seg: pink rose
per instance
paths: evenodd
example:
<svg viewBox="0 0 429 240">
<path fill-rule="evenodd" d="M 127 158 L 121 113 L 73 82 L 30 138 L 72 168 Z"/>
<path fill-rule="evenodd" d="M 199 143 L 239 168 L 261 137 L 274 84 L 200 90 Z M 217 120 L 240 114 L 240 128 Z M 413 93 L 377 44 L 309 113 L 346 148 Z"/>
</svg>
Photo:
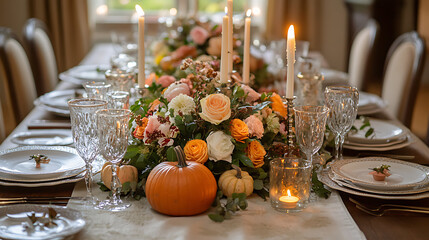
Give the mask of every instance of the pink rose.
<svg viewBox="0 0 429 240">
<path fill-rule="evenodd" d="M 183 78 L 178 82 L 181 83 L 187 84 L 190 89 L 193 89 L 192 81 L 188 78 Z"/>
<path fill-rule="evenodd" d="M 195 26 L 190 32 L 190 35 L 192 39 L 196 44 L 200 45 L 204 44 L 207 39 L 209 36 L 209 34 L 207 30 L 199 26 Z"/>
<path fill-rule="evenodd" d="M 263 124 L 259 118 L 254 115 L 252 115 L 250 116 L 243 121 L 247 124 L 247 125 L 249 129 L 249 135 L 251 136 L 255 136 L 259 139 L 262 138 L 264 131 L 264 129 Z"/>
<path fill-rule="evenodd" d="M 207 54 L 208 53 L 213 56 L 219 56 L 221 55 L 221 51 L 222 39 L 221 37 L 213 37 L 211 38 L 210 38 L 207 50 Z"/>
<path fill-rule="evenodd" d="M 197 53 L 196 48 L 193 46 L 184 45 L 182 46 L 181 46 L 173 52 L 171 53 L 171 57 L 173 60 L 177 60 L 186 58 L 187 57 L 196 57 Z"/>
<path fill-rule="evenodd" d="M 187 84 L 183 83 L 173 83 L 175 84 L 171 84 L 166 90 L 165 89 L 164 96 L 169 102 L 174 98 L 180 94 L 185 94 L 183 95 L 191 96 L 190 91 L 190 89 Z"/>
<path fill-rule="evenodd" d="M 168 119 L 157 115 L 153 115 L 148 118 L 148 122 L 143 135 L 143 140 L 145 144 L 150 144 L 156 140 L 160 146 L 163 147 L 167 146 L 171 146 L 174 142 L 173 138 L 177 137 L 179 131 L 177 127 L 171 124 Z"/>
<path fill-rule="evenodd" d="M 168 75 L 164 75 L 162 76 L 158 79 L 158 84 L 162 85 L 163 88 L 164 86 L 164 88 L 169 86 L 177 80 L 172 76 Z"/>
<path fill-rule="evenodd" d="M 247 85 L 241 85 L 241 87 L 248 96 L 247 95 L 246 101 L 247 103 L 251 103 L 255 101 L 261 97 L 261 94 L 257 92 L 252 88 Z"/>
</svg>

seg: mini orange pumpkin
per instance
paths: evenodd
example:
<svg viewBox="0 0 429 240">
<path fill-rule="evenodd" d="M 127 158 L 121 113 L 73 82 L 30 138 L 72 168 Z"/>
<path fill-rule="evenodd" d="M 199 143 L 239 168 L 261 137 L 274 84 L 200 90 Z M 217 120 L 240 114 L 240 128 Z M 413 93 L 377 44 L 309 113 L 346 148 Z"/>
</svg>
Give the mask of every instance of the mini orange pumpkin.
<svg viewBox="0 0 429 240">
<path fill-rule="evenodd" d="M 117 168 L 117 173 L 120 183 L 122 184 L 126 182 L 130 182 L 131 188 L 134 192 L 135 190 L 137 185 L 138 177 L 138 172 L 136 167 L 129 165 L 123 165 Z M 104 184 L 107 188 L 111 189 L 112 171 L 110 162 L 106 162 L 103 166 L 101 172 L 101 179 Z"/>
<path fill-rule="evenodd" d="M 213 175 L 207 167 L 199 163 L 190 161 L 186 162 L 182 148 L 178 146 L 174 148 L 179 162 L 162 162 L 153 169 L 149 175 L 147 180 L 145 190 L 147 199 L 154 210 L 167 215 L 176 216 L 186 216 L 199 214 L 209 209 L 216 196 L 217 190 L 217 184 Z"/>
</svg>

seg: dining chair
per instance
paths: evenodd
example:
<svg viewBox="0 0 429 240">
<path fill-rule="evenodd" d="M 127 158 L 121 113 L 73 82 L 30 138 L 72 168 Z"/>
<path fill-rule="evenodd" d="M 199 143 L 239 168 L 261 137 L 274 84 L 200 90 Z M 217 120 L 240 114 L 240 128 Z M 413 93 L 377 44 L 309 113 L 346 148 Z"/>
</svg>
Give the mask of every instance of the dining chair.
<svg viewBox="0 0 429 240">
<path fill-rule="evenodd" d="M 370 77 L 371 72 L 370 71 L 372 55 L 372 51 L 378 32 L 379 28 L 377 22 L 371 18 L 362 30 L 358 33 L 354 39 L 350 52 L 348 71 L 349 77 L 349 81 L 350 85 L 354 86 L 359 90 L 366 90 L 368 81 Z"/>
<path fill-rule="evenodd" d="M 33 108 L 33 102 L 37 96 L 35 84 L 33 75 L 30 64 L 25 51 L 15 34 L 8 28 L 0 27 L 0 59 L 1 65 L 5 72 L 4 76 L 5 76 L 11 99 L 12 105 L 15 114 L 15 118 L 19 123 Z"/>
<path fill-rule="evenodd" d="M 42 95 L 53 90 L 58 83 L 58 72 L 57 63 L 49 32 L 45 23 L 40 20 L 35 18 L 31 18 L 25 24 L 23 33 L 24 41 L 26 45 L 36 85 L 38 96 Z"/>
<path fill-rule="evenodd" d="M 382 98 L 387 104 L 387 112 L 402 122 L 406 127 L 410 127 L 417 94 L 422 74 L 425 55 L 425 42 L 416 31 L 403 34 L 396 39 L 391 46 L 388 52 L 385 65 L 382 92 Z"/>
</svg>

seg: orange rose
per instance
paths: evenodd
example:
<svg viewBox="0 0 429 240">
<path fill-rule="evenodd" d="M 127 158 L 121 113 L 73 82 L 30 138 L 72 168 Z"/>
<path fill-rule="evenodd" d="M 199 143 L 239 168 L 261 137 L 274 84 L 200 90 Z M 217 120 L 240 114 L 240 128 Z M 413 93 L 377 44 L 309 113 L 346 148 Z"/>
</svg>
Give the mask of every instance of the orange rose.
<svg viewBox="0 0 429 240">
<path fill-rule="evenodd" d="M 282 116 L 285 117 L 287 116 L 287 111 L 285 107 L 281 97 L 278 94 L 274 93 L 273 94 L 270 99 L 272 102 L 271 107 L 272 105 L 272 110 L 276 112 Z"/>
<path fill-rule="evenodd" d="M 246 150 L 247 155 L 252 162 L 255 168 L 258 168 L 264 165 L 264 157 L 266 154 L 266 152 L 264 148 L 257 140 L 250 142 L 247 147 Z"/>
<path fill-rule="evenodd" d="M 195 139 L 195 140 L 188 141 L 184 148 L 184 150 L 185 156 L 187 161 L 195 161 L 199 163 L 204 164 L 208 159 L 208 150 L 207 145 L 205 141 L 199 139 Z"/>
<path fill-rule="evenodd" d="M 139 139 L 143 139 L 144 135 L 144 132 L 146 127 L 148 123 L 148 119 L 147 117 L 143 117 L 145 118 L 141 119 L 141 125 L 138 125 L 135 129 L 133 133 L 133 135 L 134 137 Z"/>
<path fill-rule="evenodd" d="M 241 142 L 243 143 L 245 139 L 248 139 L 249 131 L 248 126 L 242 120 L 238 119 L 234 119 L 231 121 L 230 132 L 231 130 L 231 135 L 236 141 Z"/>
<path fill-rule="evenodd" d="M 228 97 L 223 94 L 220 93 L 216 94 L 212 94 L 200 100 L 202 111 L 200 114 L 201 118 L 202 118 L 206 121 L 211 123 L 217 125 L 224 121 L 225 120 L 229 119 L 231 115 L 230 100 Z"/>
<path fill-rule="evenodd" d="M 155 111 L 161 103 L 158 99 L 155 99 L 150 105 L 149 112 L 151 111 Z"/>
</svg>

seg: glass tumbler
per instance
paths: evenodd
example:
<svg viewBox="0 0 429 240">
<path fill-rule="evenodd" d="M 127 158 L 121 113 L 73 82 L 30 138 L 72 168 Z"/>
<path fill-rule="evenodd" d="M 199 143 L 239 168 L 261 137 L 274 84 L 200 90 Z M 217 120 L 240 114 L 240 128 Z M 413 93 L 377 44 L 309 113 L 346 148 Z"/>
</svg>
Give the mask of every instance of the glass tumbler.
<svg viewBox="0 0 429 240">
<path fill-rule="evenodd" d="M 310 196 L 312 165 L 311 163 L 302 159 L 295 157 L 288 157 L 286 158 L 277 158 L 270 161 L 270 188 L 269 190 L 271 206 L 276 210 L 289 213 L 302 211 L 307 205 Z"/>
<path fill-rule="evenodd" d="M 108 83 L 104 82 L 96 81 L 90 81 L 83 84 L 84 89 L 85 88 L 87 95 L 88 98 L 105 99 L 106 99 L 106 94 L 109 92 L 112 85 Z"/>
<path fill-rule="evenodd" d="M 342 148 L 344 141 L 345 136 L 350 130 L 357 116 L 359 95 L 357 88 L 353 87 L 331 86 L 325 89 L 325 104 L 330 110 L 328 121 L 328 125 L 330 129 L 335 135 L 335 160 L 342 159 Z"/>
<path fill-rule="evenodd" d="M 96 202 L 92 194 L 92 163 L 98 154 L 99 152 L 99 140 L 97 132 L 97 123 L 95 115 L 96 111 L 107 108 L 107 101 L 99 99 L 90 99 L 86 98 L 84 99 L 75 99 L 68 102 L 70 113 L 72 132 L 75 147 L 80 157 L 85 161 L 86 166 L 85 183 L 86 181 L 87 192 L 86 203 L 92 206 L 95 206 Z"/>
</svg>

